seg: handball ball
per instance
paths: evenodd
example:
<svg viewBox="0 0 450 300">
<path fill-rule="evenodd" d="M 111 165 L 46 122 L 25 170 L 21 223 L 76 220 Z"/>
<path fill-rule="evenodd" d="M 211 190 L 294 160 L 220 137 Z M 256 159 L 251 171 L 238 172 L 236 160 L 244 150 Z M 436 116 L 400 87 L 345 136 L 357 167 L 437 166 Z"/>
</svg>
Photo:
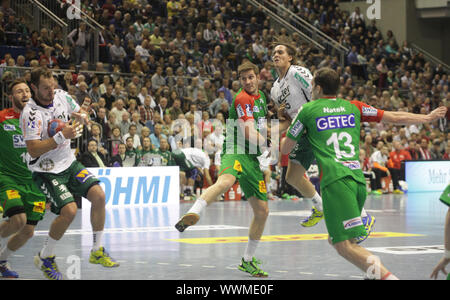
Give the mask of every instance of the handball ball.
<svg viewBox="0 0 450 300">
<path fill-rule="evenodd" d="M 49 137 L 53 137 L 56 133 L 60 131 L 65 127 L 66 123 L 63 121 L 59 119 L 56 119 L 49 121 L 47 130 L 48 134 Z"/>
</svg>

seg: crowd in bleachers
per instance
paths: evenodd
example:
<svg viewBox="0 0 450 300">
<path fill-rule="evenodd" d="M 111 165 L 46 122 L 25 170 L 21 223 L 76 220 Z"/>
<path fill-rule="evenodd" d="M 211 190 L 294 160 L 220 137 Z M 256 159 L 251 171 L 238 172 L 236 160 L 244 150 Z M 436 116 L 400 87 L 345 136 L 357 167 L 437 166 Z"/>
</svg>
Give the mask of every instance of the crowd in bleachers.
<svg viewBox="0 0 450 300">
<path fill-rule="evenodd" d="M 94 125 L 89 127 L 79 153 L 90 151 L 88 141 L 95 140 L 98 147 L 92 165 L 110 166 L 119 161 L 122 166 L 139 165 L 138 160 L 126 160 L 127 156 L 138 156 L 147 136 L 156 152 L 164 139 L 172 149 L 179 147 L 175 135 L 180 134 L 189 139 L 193 148 L 195 141 L 181 126 L 174 126 L 175 120 L 186 119 L 193 134 L 196 129 L 200 138 L 208 138 L 207 143 L 220 145 L 224 136 L 217 124 L 224 124 L 233 97 L 240 87 L 236 67 L 246 59 L 260 66 L 260 88 L 270 100 L 270 88 L 276 76 L 270 57 L 273 42 L 283 37 L 298 44 L 299 61 L 313 72 L 318 68 L 327 66 L 337 70 L 341 77 L 340 98 L 357 99 L 382 109 L 427 113 L 441 105 L 449 105 L 448 76 L 441 66 L 433 66 L 419 53 L 413 52 L 406 41 L 397 41 L 393 32 L 380 33 L 375 20 L 367 24 L 360 12 L 341 11 L 336 0 L 275 0 L 350 49 L 342 65 L 337 55 L 322 52 L 301 40 L 298 34 L 289 35 L 285 29 L 275 30 L 261 8 L 256 9 L 245 1 L 233 0 L 182 0 L 178 1 L 140 0 L 81 0 L 81 9 L 106 28 L 100 34 L 100 60 L 92 65 L 88 64 L 88 45 L 92 36 L 91 30 L 81 22 L 67 37 L 68 43 L 65 47 L 60 27 L 43 28 L 39 31 L 30 31 L 23 20 L 3 1 L 0 10 L 0 45 L 8 44 L 8 35 L 13 31 L 15 45 L 23 47 L 23 54 L 15 57 L 7 53 L 1 58 L 0 75 L 3 83 L 23 75 L 29 82 L 30 70 L 13 67 L 47 66 L 55 70 L 62 69 L 71 71 L 55 71 L 59 87 L 67 91 L 81 104 L 87 96 L 91 101 L 91 118 Z M 381 189 L 381 178 L 391 175 L 395 190 L 400 190 L 399 182 L 402 178 L 401 159 L 449 159 L 450 145 L 447 118 L 433 124 L 407 127 L 365 124 L 361 131 L 361 146 L 365 155 L 362 159 L 365 170 L 372 181 L 371 187 L 374 192 Z M 276 108 L 270 102 L 269 107 L 271 117 L 276 118 Z M 194 111 L 201 111 L 197 117 Z M 125 159 L 118 160 L 117 155 Z"/>
</svg>

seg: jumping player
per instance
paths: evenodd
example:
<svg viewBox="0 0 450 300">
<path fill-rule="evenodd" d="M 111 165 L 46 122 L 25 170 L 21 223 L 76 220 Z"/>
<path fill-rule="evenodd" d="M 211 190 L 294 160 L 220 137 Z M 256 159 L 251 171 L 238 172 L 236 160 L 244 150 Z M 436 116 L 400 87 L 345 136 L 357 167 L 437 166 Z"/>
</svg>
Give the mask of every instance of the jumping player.
<svg viewBox="0 0 450 300">
<path fill-rule="evenodd" d="M 201 212 L 210 204 L 217 200 L 219 196 L 231 188 L 237 179 L 253 210 L 254 216 L 250 226 L 248 243 L 240 265 L 239 269 L 256 277 L 267 277 L 268 273 L 259 268 L 260 261 L 253 256 L 263 232 L 268 214 L 268 208 L 266 188 L 263 175 L 257 158 L 261 153 L 260 149 L 262 145 L 266 145 L 266 140 L 259 131 L 266 117 L 267 112 L 265 95 L 258 90 L 259 72 L 258 67 L 252 63 L 246 62 L 238 67 L 238 74 L 242 87 L 235 96 L 230 108 L 229 119 L 227 123 L 226 137 L 222 148 L 221 165 L 217 181 L 203 192 L 191 208 L 179 221 L 175 226 L 181 233 L 188 227 L 195 224 L 199 221 Z M 252 146 L 259 146 L 253 155 L 250 150 Z M 228 126 L 235 123 L 239 126 Z"/>
<path fill-rule="evenodd" d="M 290 125 L 286 137 L 281 144 L 281 150 L 284 155 L 290 153 L 301 139 L 308 139 L 317 161 L 320 172 L 325 220 L 331 243 L 340 255 L 365 272 L 369 271 L 371 267 L 369 258 L 372 254 L 362 247 L 355 243 L 354 239 L 367 234 L 361 218 L 361 212 L 367 195 L 365 179 L 360 166 L 359 159 L 360 122 L 383 122 L 402 125 L 431 122 L 445 116 L 446 108 L 442 107 L 435 110 L 428 115 L 414 114 L 403 112 L 392 112 L 380 110 L 358 101 L 347 101 L 336 97 L 340 82 L 338 73 L 329 68 L 322 68 L 317 71 L 312 82 L 312 102 L 304 104 Z M 380 262 L 378 266 L 380 271 L 380 277 L 375 279 L 397 279 Z"/>
</svg>

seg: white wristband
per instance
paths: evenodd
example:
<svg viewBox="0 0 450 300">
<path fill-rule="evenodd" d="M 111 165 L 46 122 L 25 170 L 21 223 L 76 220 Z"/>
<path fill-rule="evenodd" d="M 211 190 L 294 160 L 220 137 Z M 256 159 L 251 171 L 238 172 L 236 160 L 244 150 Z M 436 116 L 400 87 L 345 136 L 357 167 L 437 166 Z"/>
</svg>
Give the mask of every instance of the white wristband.
<svg viewBox="0 0 450 300">
<path fill-rule="evenodd" d="M 444 256 L 446 259 L 450 259 L 450 250 L 445 249 L 444 252 Z"/>
<path fill-rule="evenodd" d="M 53 137 L 53 138 L 57 145 L 59 145 L 65 142 L 66 140 L 66 139 L 63 134 L 62 131 L 60 131 L 56 133 Z"/>
</svg>

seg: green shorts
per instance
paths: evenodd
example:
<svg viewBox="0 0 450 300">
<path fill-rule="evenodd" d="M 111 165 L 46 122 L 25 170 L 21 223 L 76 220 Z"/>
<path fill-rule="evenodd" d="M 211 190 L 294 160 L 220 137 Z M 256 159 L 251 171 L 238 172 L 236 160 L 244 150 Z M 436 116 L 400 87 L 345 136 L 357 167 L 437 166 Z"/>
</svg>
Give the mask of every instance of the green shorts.
<svg viewBox="0 0 450 300">
<path fill-rule="evenodd" d="M 311 145 L 306 137 L 304 137 L 300 139 L 300 140 L 295 146 L 294 148 L 289 155 L 289 159 L 295 163 L 299 163 L 300 164 L 307 170 L 309 169 L 310 165 L 314 162 L 315 158 L 314 154 L 313 154 Z"/>
<path fill-rule="evenodd" d="M 230 174 L 236 177 L 247 199 L 253 196 L 260 200 L 267 201 L 267 193 L 263 173 L 260 169 L 259 161 L 256 157 L 252 157 L 248 155 L 238 154 L 222 154 L 221 159 L 221 165 L 219 173 L 219 176 L 223 174 Z"/>
<path fill-rule="evenodd" d="M 439 199 L 440 199 L 440 201 L 450 207 L 450 184 L 449 184 L 441 195 Z"/>
<path fill-rule="evenodd" d="M 332 183 L 321 189 L 323 204 L 325 222 L 330 237 L 333 244 L 358 237 L 367 235 L 366 231 L 361 218 L 361 212 L 367 196 L 366 186 L 356 181 L 351 177 L 344 177 Z"/>
<path fill-rule="evenodd" d="M 43 217 L 45 213 L 46 199 L 42 192 L 38 188 L 35 183 L 31 181 L 28 183 L 19 183 L 10 176 L 0 175 L 0 204 L 3 208 L 4 212 L 3 216 L 8 218 L 21 213 L 25 213 L 27 218 L 27 224 L 32 225 L 36 225 Z"/>
<path fill-rule="evenodd" d="M 56 214 L 60 213 L 61 208 L 67 204 L 75 201 L 74 196 L 86 197 L 89 189 L 94 185 L 99 183 L 100 181 L 91 173 L 78 161 L 74 161 L 69 168 L 59 174 L 45 173 L 37 172 L 33 173 L 33 179 L 45 195 L 47 197 L 47 201 L 51 203 L 51 211 Z"/>
</svg>

